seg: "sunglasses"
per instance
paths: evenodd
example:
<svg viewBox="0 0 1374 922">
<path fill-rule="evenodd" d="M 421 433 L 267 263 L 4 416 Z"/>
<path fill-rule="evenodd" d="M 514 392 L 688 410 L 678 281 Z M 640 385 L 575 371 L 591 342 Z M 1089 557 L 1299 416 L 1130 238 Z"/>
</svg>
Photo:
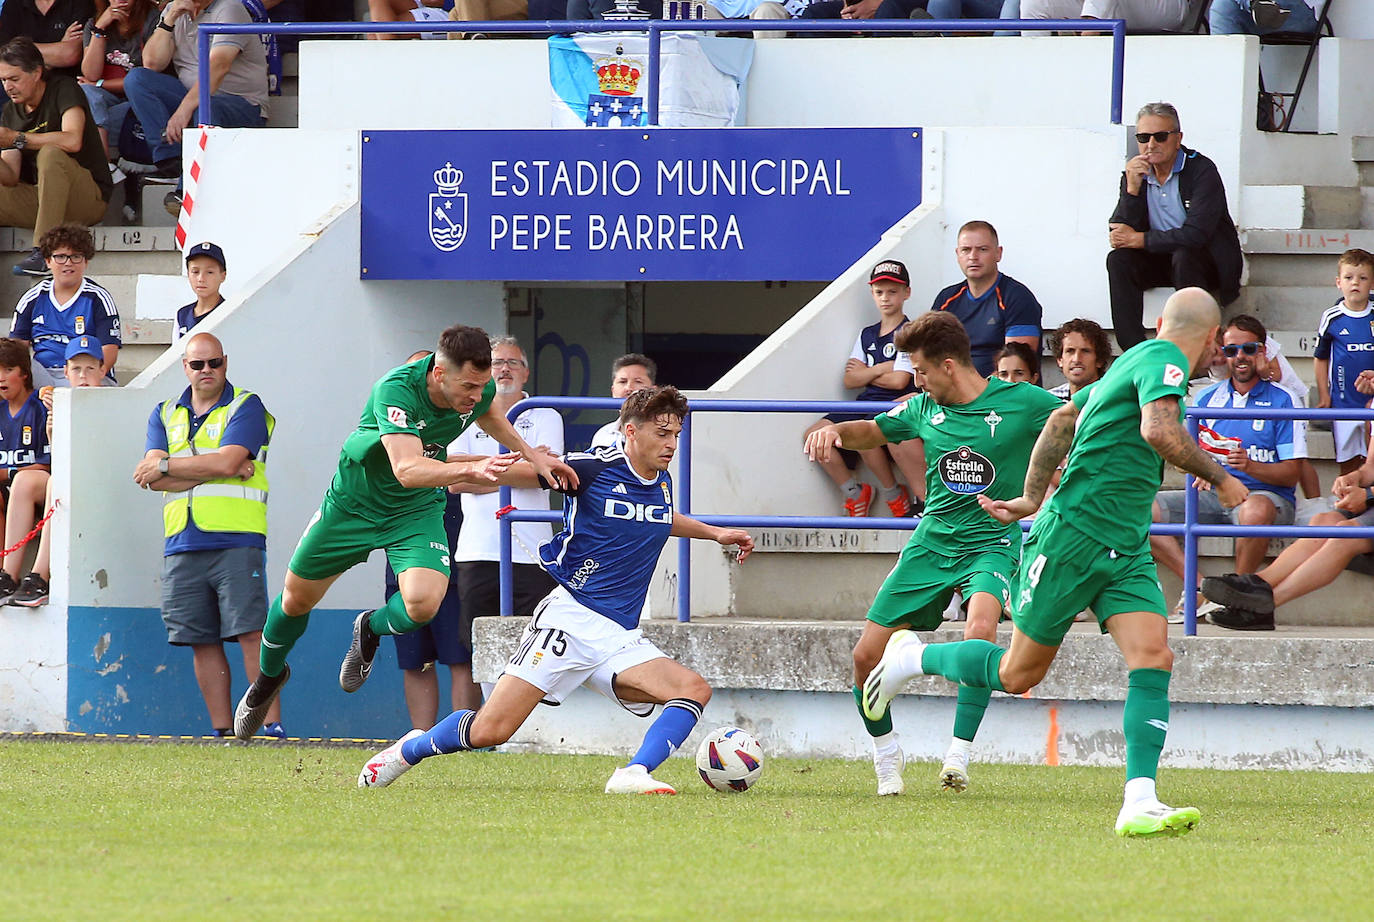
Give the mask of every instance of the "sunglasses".
<svg viewBox="0 0 1374 922">
<path fill-rule="evenodd" d="M 224 365 L 225 357 L 216 357 L 218 358 L 187 360 L 187 364 L 192 370 L 199 371 L 204 369 L 206 365 L 215 370 L 219 369 Z"/>
<path fill-rule="evenodd" d="M 1222 347 L 1223 354 L 1228 358 L 1233 358 L 1242 352 L 1248 356 L 1253 356 L 1257 354 L 1262 344 L 1258 342 L 1250 342 L 1242 344 L 1229 344 Z"/>
<path fill-rule="evenodd" d="M 1158 143 L 1163 143 L 1173 134 L 1180 133 L 1177 129 L 1170 131 L 1157 131 L 1152 133 L 1144 132 L 1139 132 L 1134 135 L 1136 141 L 1140 144 L 1144 144 L 1152 139 Z"/>
</svg>

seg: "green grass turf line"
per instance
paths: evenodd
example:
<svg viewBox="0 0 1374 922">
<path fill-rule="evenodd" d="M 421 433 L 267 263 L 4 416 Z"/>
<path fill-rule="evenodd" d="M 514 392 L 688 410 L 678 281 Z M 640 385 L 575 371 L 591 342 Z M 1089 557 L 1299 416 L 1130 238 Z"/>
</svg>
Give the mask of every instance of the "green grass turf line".
<svg viewBox="0 0 1374 922">
<path fill-rule="evenodd" d="M 935 763 L 908 764 L 906 796 L 879 799 L 868 762 L 772 759 L 758 787 L 743 795 L 718 795 L 699 782 L 690 758 L 671 759 L 656 775 L 680 789 L 678 797 L 611 797 L 600 793 L 616 758 L 475 753 L 428 760 L 384 791 L 355 788 L 366 751 L 269 747 L 124 746 L 6 742 L 0 746 L 0 834 L 7 845 L 4 901 L 9 919 L 110 920 L 324 919 L 623 920 L 1027 920 L 1068 919 L 1329 920 L 1369 918 L 1368 871 L 1374 864 L 1374 800 L 1366 775 L 1166 769 L 1160 780 L 1164 799 L 1202 809 L 1201 828 L 1182 839 L 1124 841 L 1111 832 L 1120 797 L 1121 769 L 973 764 L 968 794 L 940 794 Z"/>
</svg>

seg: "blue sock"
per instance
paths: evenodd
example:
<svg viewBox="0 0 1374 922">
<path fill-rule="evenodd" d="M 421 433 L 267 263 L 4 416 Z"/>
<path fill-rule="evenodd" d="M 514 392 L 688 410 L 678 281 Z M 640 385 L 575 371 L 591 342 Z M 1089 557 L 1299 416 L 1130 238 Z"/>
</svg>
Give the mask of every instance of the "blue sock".
<svg viewBox="0 0 1374 922">
<path fill-rule="evenodd" d="M 430 756 L 470 750 L 469 733 L 471 724 L 476 712 L 468 710 L 460 710 L 452 713 L 443 719 L 430 730 L 405 742 L 402 746 L 401 751 L 403 758 L 412 765 Z"/>
<path fill-rule="evenodd" d="M 662 714 L 649 728 L 638 751 L 628 764 L 640 764 L 651 772 L 664 762 L 682 743 L 692 731 L 701 716 L 703 705 L 691 699 L 677 698 L 666 702 Z"/>
</svg>

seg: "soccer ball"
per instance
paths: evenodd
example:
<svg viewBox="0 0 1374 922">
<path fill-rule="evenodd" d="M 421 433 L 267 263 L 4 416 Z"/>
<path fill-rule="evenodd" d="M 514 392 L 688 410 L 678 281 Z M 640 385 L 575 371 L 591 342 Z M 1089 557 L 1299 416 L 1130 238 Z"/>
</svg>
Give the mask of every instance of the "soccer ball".
<svg viewBox="0 0 1374 922">
<path fill-rule="evenodd" d="M 722 727 L 713 731 L 703 739 L 698 749 L 696 758 L 698 771 L 703 781 L 714 790 L 725 792 L 743 792 L 752 786 L 762 774 L 763 756 L 761 745 L 751 734 L 737 727 Z"/>
</svg>

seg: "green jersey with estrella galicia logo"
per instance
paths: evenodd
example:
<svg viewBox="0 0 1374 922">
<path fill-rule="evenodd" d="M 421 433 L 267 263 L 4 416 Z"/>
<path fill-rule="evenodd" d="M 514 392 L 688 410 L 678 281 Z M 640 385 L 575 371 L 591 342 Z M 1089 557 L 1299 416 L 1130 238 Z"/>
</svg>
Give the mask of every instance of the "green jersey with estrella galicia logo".
<svg viewBox="0 0 1374 922">
<path fill-rule="evenodd" d="M 927 497 L 925 512 L 910 541 L 951 558 L 996 544 L 1020 548 L 1020 524 L 1001 525 L 978 505 L 977 495 L 984 492 L 992 499 L 1010 499 L 1021 495 L 1032 448 L 1049 415 L 1063 402 L 1037 386 L 1026 383 L 1010 383 L 992 377 L 981 395 L 967 405 L 940 405 L 924 392 L 874 419 L 889 443 L 921 438 L 925 444 Z"/>
<path fill-rule="evenodd" d="M 1179 398 L 1179 421 L 1183 419 L 1190 364 L 1180 349 L 1169 340 L 1157 339 L 1136 345 L 1114 361 L 1103 378 L 1072 396 L 1081 413 L 1061 483 L 1048 506 L 1063 522 L 1118 553 L 1133 553 L 1147 543 L 1153 501 L 1162 481 L 1163 461 L 1141 434 L 1142 407 L 1157 399 L 1170 396 Z"/>
<path fill-rule="evenodd" d="M 489 380 L 473 410 L 465 414 L 435 405 L 428 396 L 427 375 L 434 362 L 433 355 L 389 371 L 373 387 L 356 429 L 346 439 L 341 450 L 337 470 L 325 498 L 359 516 L 379 521 L 415 512 L 444 501 L 442 488 L 406 488 L 397 481 L 381 437 L 390 434 L 411 434 L 422 440 L 426 457 L 445 458 L 448 444 L 488 410 L 495 395 L 495 382 Z"/>
</svg>

